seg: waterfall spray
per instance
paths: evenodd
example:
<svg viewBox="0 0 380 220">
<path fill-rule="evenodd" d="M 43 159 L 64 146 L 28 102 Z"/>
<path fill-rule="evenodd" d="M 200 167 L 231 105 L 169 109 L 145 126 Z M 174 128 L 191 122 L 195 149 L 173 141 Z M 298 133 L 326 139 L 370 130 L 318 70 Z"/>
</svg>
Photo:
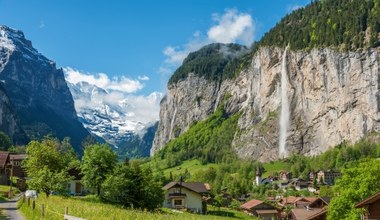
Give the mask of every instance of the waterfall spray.
<svg viewBox="0 0 380 220">
<path fill-rule="evenodd" d="M 283 56 L 282 60 L 281 79 L 281 105 L 280 124 L 280 128 L 279 149 L 279 158 L 284 158 L 288 156 L 287 153 L 286 146 L 287 132 L 290 114 L 289 111 L 289 106 L 287 94 L 287 67 L 286 58 L 288 47 L 286 47 Z"/>
</svg>

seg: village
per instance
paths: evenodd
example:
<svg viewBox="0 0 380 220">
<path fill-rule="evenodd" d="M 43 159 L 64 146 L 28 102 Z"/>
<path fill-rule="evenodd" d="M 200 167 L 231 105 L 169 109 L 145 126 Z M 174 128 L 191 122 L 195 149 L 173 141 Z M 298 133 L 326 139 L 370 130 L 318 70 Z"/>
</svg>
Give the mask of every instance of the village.
<svg viewBox="0 0 380 220">
<path fill-rule="evenodd" d="M 163 186 L 164 196 L 164 200 L 162 207 L 181 212 L 187 212 L 196 213 L 201 215 L 207 213 L 211 207 L 230 207 L 234 200 L 239 202 L 239 206 L 235 208 L 249 216 L 256 217 L 260 219 L 283 219 L 306 220 L 321 220 L 326 219 L 329 204 L 332 197 L 324 195 L 319 197 L 321 186 L 332 187 L 336 180 L 341 177 L 341 172 L 334 170 L 320 170 L 316 172 L 310 172 L 308 180 L 304 180 L 300 178 L 293 177 L 291 172 L 287 171 L 280 171 L 277 176 L 272 175 L 264 178 L 262 172 L 259 168 L 256 172 L 256 176 L 252 183 L 255 187 L 268 187 L 282 193 L 272 194 L 264 199 L 255 198 L 253 194 L 249 193 L 242 195 L 238 198 L 234 198 L 228 192 L 228 187 L 223 188 L 219 195 L 213 195 L 212 190 L 212 186 L 208 183 L 182 181 L 182 177 L 179 181 L 173 181 Z M 26 154 L 17 154 L 5 151 L 0 151 L 0 184 L 10 186 L 10 190 L 9 194 L 3 196 L 8 197 L 13 196 L 12 191 L 12 187 L 17 187 L 21 192 L 27 190 L 26 181 L 28 178 L 26 173 L 22 166 L 22 161 L 29 156 Z M 380 191 L 356 204 L 355 208 L 363 208 L 367 210 L 361 219 L 380 219 Z M 83 196 L 91 193 L 81 182 L 82 175 L 79 168 L 69 169 L 69 174 L 72 178 L 66 189 L 68 194 L 72 196 Z M 300 194 L 292 195 L 286 195 L 286 192 L 305 192 L 309 192 L 308 197 Z"/>
</svg>

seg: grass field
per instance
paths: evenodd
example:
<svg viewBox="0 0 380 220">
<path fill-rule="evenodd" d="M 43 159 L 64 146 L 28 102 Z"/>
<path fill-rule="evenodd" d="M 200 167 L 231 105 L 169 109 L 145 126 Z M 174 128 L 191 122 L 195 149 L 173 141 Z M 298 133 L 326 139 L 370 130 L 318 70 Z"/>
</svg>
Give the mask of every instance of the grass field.
<svg viewBox="0 0 380 220">
<path fill-rule="evenodd" d="M 201 170 L 205 170 L 209 168 L 210 167 L 216 167 L 219 165 L 211 163 L 204 165 L 202 165 L 200 161 L 195 159 L 193 160 L 187 160 L 182 163 L 182 164 L 175 167 L 169 168 L 164 170 L 164 173 L 167 177 L 171 171 L 173 175 L 178 175 L 185 172 L 186 168 L 191 174 L 193 174 Z"/>
<path fill-rule="evenodd" d="M 272 174 L 276 172 L 279 172 L 283 170 L 290 171 L 290 169 L 291 165 L 287 162 L 283 161 L 277 161 L 273 162 L 263 163 L 263 166 L 266 172 L 264 174 L 263 172 L 263 177 L 267 177 Z"/>
<path fill-rule="evenodd" d="M 88 198 L 65 198 L 57 196 L 52 196 L 48 198 L 41 196 L 36 200 L 36 208 L 34 211 L 30 206 L 29 208 L 26 201 L 20 208 L 20 209 L 24 216 L 29 220 L 35 220 L 40 219 L 41 208 L 41 204 L 44 204 L 45 208 L 45 219 L 58 220 L 64 219 L 63 218 L 65 207 L 68 207 L 69 214 L 74 216 L 91 220 L 110 219 L 120 220 L 124 219 L 143 220 L 147 219 L 148 220 L 177 220 L 175 219 L 187 220 L 208 219 L 213 220 L 236 219 L 255 219 L 241 212 L 224 209 L 211 209 L 210 213 L 214 215 L 201 215 L 186 213 L 174 213 L 170 210 L 166 209 L 162 209 L 161 211 L 152 213 L 144 211 L 127 209 L 113 205 L 101 203 L 92 197 Z"/>
</svg>

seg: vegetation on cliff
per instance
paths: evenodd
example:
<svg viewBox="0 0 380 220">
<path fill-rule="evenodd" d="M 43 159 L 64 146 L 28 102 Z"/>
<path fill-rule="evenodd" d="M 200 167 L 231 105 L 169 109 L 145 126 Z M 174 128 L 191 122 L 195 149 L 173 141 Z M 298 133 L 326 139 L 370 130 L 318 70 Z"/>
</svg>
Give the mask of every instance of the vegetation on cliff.
<svg viewBox="0 0 380 220">
<path fill-rule="evenodd" d="M 181 80 L 187 78 L 190 73 L 194 73 L 196 76 L 205 78 L 212 81 L 220 81 L 229 78 L 233 78 L 235 73 L 232 69 L 235 69 L 235 66 L 240 64 L 239 57 L 244 55 L 247 51 L 246 47 L 236 44 L 226 44 L 215 43 L 206 46 L 197 51 L 190 53 L 184 61 L 182 65 L 176 70 L 169 80 L 169 85 L 176 83 Z"/>
<path fill-rule="evenodd" d="M 240 114 L 236 114 L 231 116 L 226 113 L 222 105 L 217 108 L 216 112 L 209 116 L 206 120 L 194 123 L 187 131 L 177 138 L 169 142 L 165 148 L 158 152 L 156 157 L 163 159 L 167 162 L 167 166 L 170 167 L 178 165 L 181 161 L 196 158 L 200 159 L 203 164 L 208 163 L 227 161 L 232 161 L 237 158 L 236 154 L 231 147 L 232 140 L 238 128 L 237 124 Z"/>
<path fill-rule="evenodd" d="M 379 33 L 380 33 L 380 0 L 349 0 L 321 0 L 319 1 L 314 1 L 308 6 L 299 9 L 286 16 L 273 28 L 269 32 L 265 34 L 261 41 L 259 42 L 259 46 L 272 46 L 285 47 L 289 44 L 291 48 L 296 50 L 303 49 L 308 49 L 318 47 L 325 47 L 334 46 L 344 50 L 353 50 L 365 47 L 376 47 L 380 45 Z"/>
</svg>

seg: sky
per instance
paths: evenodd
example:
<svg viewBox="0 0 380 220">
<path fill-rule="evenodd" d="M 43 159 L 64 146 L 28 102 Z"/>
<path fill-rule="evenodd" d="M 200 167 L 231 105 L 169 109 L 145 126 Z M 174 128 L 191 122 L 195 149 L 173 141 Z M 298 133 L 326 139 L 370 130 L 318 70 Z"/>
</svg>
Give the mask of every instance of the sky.
<svg viewBox="0 0 380 220">
<path fill-rule="evenodd" d="M 248 46 L 259 39 L 288 13 L 309 3 L 311 0 L 159 0 L 58 0 L 0 0 L 0 23 L 23 31 L 27 39 L 31 40 L 35 48 L 48 58 L 56 62 L 58 67 L 64 69 L 67 77 L 73 82 L 86 81 L 100 87 L 136 96 L 147 96 L 154 92 L 166 93 L 167 81 L 189 52 L 194 51 L 207 44 L 216 42 L 229 43 L 240 43 Z"/>
</svg>

